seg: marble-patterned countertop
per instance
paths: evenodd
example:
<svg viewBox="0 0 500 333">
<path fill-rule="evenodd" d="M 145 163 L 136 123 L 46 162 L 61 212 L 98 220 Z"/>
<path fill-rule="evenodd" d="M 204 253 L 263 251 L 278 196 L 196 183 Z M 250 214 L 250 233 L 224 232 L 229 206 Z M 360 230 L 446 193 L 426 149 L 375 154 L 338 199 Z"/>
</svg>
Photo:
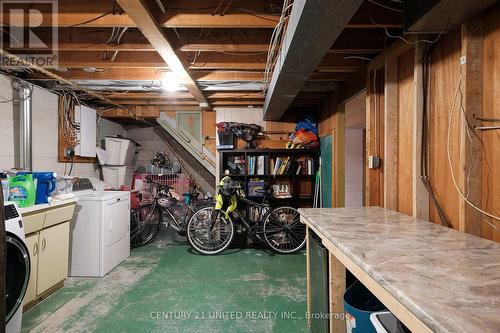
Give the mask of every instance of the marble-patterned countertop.
<svg viewBox="0 0 500 333">
<path fill-rule="evenodd" d="M 434 332 L 480 333 L 500 332 L 500 244 L 463 233 L 432 223 L 378 207 L 344 208 L 300 209 L 302 218 L 347 256 Z"/>
</svg>

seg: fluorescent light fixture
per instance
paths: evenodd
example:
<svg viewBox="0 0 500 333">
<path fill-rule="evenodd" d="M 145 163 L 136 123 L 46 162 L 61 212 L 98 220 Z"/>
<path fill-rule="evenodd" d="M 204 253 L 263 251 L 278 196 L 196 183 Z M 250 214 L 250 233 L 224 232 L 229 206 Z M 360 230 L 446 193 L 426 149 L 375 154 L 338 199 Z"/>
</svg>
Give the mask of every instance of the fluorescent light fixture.
<svg viewBox="0 0 500 333">
<path fill-rule="evenodd" d="M 171 72 L 168 72 L 164 73 L 162 78 L 161 81 L 162 89 L 166 90 L 167 91 L 175 91 L 180 90 L 180 82 L 176 74 Z"/>
</svg>

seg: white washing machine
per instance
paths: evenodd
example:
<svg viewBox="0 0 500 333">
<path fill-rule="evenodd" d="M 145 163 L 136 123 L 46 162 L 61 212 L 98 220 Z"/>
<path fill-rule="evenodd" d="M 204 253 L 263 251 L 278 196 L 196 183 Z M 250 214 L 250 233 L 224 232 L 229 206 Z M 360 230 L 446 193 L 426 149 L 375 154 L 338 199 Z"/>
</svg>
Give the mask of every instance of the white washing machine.
<svg viewBox="0 0 500 333">
<path fill-rule="evenodd" d="M 69 276 L 77 276 L 102 277 L 124 260 L 130 256 L 130 191 L 95 191 L 89 179 L 81 178 L 73 187 L 73 193 L 78 199 L 74 217 L 71 224 L 70 235 L 70 259 Z"/>
<path fill-rule="evenodd" d="M 21 329 L 23 307 L 22 305 L 28 284 L 30 275 L 30 262 L 29 253 L 25 241 L 25 237 L 24 228 L 21 216 L 15 203 L 6 202 L 4 207 L 5 215 L 6 243 L 7 260 L 6 265 L 6 333 L 19 333 Z"/>
</svg>

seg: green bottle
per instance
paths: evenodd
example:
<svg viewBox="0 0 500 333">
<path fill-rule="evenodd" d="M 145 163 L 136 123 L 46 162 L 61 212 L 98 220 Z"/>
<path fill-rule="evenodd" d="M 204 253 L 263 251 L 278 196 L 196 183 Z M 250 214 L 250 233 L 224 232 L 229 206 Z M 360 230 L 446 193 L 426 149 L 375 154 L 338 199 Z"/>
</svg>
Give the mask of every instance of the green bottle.
<svg viewBox="0 0 500 333">
<path fill-rule="evenodd" d="M 13 201 L 18 203 L 19 207 L 27 207 L 31 206 L 35 204 L 36 196 L 36 189 L 35 184 L 33 178 L 33 174 L 22 175 L 13 177 L 9 179 L 9 201 Z"/>
</svg>

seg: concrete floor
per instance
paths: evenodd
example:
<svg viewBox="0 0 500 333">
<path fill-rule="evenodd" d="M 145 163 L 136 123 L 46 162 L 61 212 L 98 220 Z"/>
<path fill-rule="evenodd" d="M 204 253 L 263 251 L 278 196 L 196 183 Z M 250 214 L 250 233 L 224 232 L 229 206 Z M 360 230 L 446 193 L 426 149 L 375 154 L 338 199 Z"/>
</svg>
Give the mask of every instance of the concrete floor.
<svg viewBox="0 0 500 333">
<path fill-rule="evenodd" d="M 181 238 L 176 237 L 168 230 L 161 233 L 157 241 L 145 247 L 133 250 L 130 257 L 106 276 L 100 279 L 80 278 L 68 278 L 64 287 L 23 315 L 23 332 L 238 332 L 309 332 L 305 318 L 306 305 L 305 253 L 290 255 L 276 255 L 268 251 L 251 249 L 231 249 L 218 256 L 203 256 L 193 253 Z"/>
</svg>

